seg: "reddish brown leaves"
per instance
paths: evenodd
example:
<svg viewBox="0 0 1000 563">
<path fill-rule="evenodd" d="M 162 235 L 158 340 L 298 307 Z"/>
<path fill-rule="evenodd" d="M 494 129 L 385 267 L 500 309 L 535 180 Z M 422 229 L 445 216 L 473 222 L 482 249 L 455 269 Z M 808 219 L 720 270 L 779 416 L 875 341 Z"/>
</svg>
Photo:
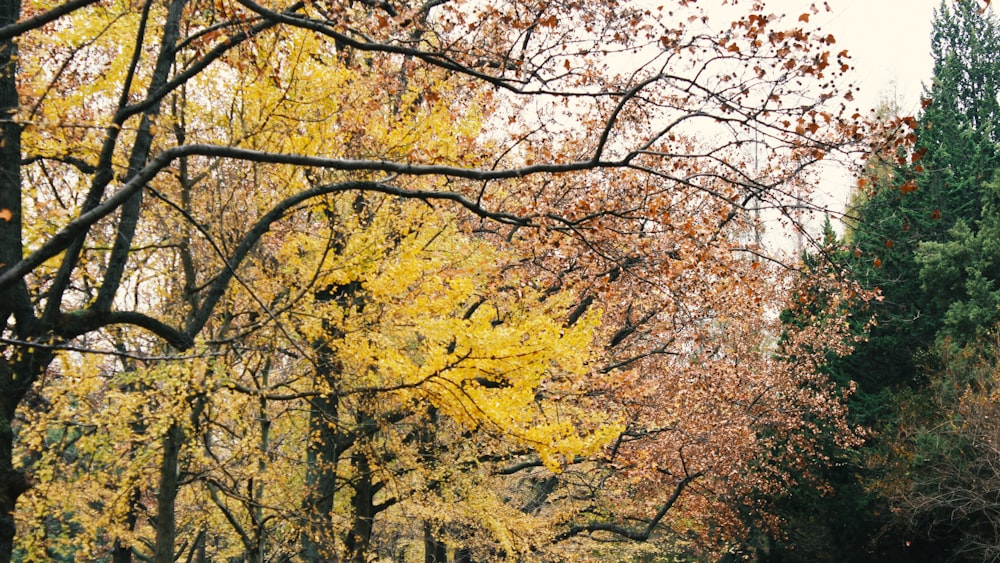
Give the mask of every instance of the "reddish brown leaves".
<svg viewBox="0 0 1000 563">
<path fill-rule="evenodd" d="M 540 19 L 538 23 L 543 27 L 554 28 L 558 25 L 558 18 L 553 14 L 548 17 Z"/>
</svg>

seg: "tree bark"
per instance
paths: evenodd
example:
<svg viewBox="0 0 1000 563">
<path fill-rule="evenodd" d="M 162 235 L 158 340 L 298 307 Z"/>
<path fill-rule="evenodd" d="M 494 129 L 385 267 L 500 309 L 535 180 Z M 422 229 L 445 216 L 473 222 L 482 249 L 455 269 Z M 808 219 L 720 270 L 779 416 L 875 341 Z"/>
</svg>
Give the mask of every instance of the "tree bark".
<svg viewBox="0 0 1000 563">
<path fill-rule="evenodd" d="M 432 524 L 428 521 L 424 521 L 424 563 L 447 563 L 447 549 L 445 544 L 436 540 Z"/>
<path fill-rule="evenodd" d="M 160 480 L 157 494 L 156 533 L 153 563 L 174 563 L 174 549 L 176 537 L 176 526 L 175 503 L 179 485 L 179 456 L 182 443 L 184 439 L 184 431 L 180 423 L 176 422 L 171 425 L 163 439 L 163 445 L 164 451 L 160 466 Z"/>
<path fill-rule="evenodd" d="M 22 258 L 20 143 L 21 128 L 14 120 L 19 102 L 16 86 L 17 46 L 9 39 L 0 43 L 0 152 L 0 211 L 5 215 L 0 221 L 0 272 Z M 14 511 L 18 497 L 31 486 L 24 473 L 15 469 L 13 463 L 14 432 L 12 426 L 16 409 L 36 373 L 21 371 L 26 364 L 24 355 L 28 351 L 14 350 L 3 350 L 5 363 L 0 368 L 0 562 L 7 563 L 11 560 L 15 530 Z M 17 336 L 26 337 L 34 321 L 25 285 L 21 281 L 0 292 L 0 319 L 5 327 L 11 315 L 15 316 Z M 16 22 L 20 13 L 20 0 L 0 0 L 0 26 Z"/>
<path fill-rule="evenodd" d="M 122 542 L 121 539 L 116 539 L 112 551 L 112 563 L 132 563 L 133 559 L 133 550 L 131 545 Z M 137 506 L 142 491 L 137 487 L 133 487 L 130 493 L 129 511 L 124 522 L 128 527 L 133 532 L 138 521 Z"/>
<path fill-rule="evenodd" d="M 346 541 L 348 556 L 352 563 L 367 563 L 376 509 L 374 502 L 374 497 L 378 489 L 372 478 L 372 472 L 368 458 L 367 453 L 363 451 L 357 451 L 351 457 L 352 465 L 356 475 L 354 485 L 354 494 L 352 499 L 353 517 L 352 528 Z"/>
<path fill-rule="evenodd" d="M 320 345 L 317 380 L 324 381 L 330 388 L 330 394 L 318 396 L 310 401 L 309 426 L 310 436 L 306 448 L 306 483 L 307 491 L 302 510 L 304 519 L 301 540 L 304 560 L 310 563 L 318 563 L 329 559 L 331 548 L 325 540 L 329 537 L 326 524 L 333 510 L 341 437 L 336 426 L 338 414 L 339 399 L 334 391 L 339 370 L 333 357 L 333 351 L 324 345 Z"/>
</svg>

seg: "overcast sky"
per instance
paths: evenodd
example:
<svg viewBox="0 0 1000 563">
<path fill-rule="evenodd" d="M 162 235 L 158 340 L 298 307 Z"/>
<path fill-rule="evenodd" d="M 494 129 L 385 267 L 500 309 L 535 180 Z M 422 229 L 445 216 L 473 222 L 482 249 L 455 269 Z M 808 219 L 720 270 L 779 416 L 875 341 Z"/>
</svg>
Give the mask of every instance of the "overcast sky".
<svg viewBox="0 0 1000 563">
<path fill-rule="evenodd" d="M 931 79 L 930 33 L 934 11 L 941 5 L 941 0 L 826 0 L 832 11 L 822 11 L 824 0 L 766 0 L 768 12 L 786 14 L 785 23 L 792 23 L 815 2 L 822 10 L 810 18 L 810 23 L 818 26 L 823 33 L 833 34 L 836 39 L 835 50 L 849 50 L 855 69 L 851 80 L 861 89 L 855 96 L 856 105 L 862 112 L 875 107 L 882 101 L 896 99 L 903 115 L 916 115 L 919 111 L 922 85 Z M 850 172 L 834 161 L 824 161 L 817 202 L 837 212 L 846 208 L 854 182 Z M 712 0 L 699 3 L 707 9 Z"/>
<path fill-rule="evenodd" d="M 933 13 L 941 4 L 941 0 L 828 0 L 832 12 L 822 12 L 813 19 L 826 31 L 833 34 L 837 40 L 837 47 L 850 50 L 856 69 L 856 80 L 861 89 L 859 101 L 868 106 L 876 105 L 881 99 L 896 98 L 905 114 L 913 114 L 918 110 L 922 83 L 928 82 L 931 75 L 930 38 Z M 782 0 L 774 5 L 787 5 L 808 6 L 807 2 Z"/>
</svg>

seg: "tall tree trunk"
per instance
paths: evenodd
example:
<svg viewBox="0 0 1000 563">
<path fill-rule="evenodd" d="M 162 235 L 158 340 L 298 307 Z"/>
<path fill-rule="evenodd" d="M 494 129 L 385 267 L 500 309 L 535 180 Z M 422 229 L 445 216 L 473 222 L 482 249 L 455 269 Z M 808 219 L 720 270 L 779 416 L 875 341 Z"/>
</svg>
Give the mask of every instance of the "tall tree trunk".
<svg viewBox="0 0 1000 563">
<path fill-rule="evenodd" d="M 0 213 L 4 216 L 0 220 L 0 271 L 22 259 L 21 172 L 21 126 L 13 119 L 18 110 L 19 102 L 16 86 L 17 64 L 17 45 L 11 40 L 0 42 L 0 144 Z M 32 311 L 24 282 L 18 282 L 0 292 L 0 326 L 5 326 L 11 314 L 15 315 L 19 336 L 27 328 L 26 317 L 31 315 Z M 20 9 L 20 0 L 0 0 L 0 27 L 18 20 Z"/>
<path fill-rule="evenodd" d="M 265 524 L 264 506 L 265 484 L 262 479 L 257 481 L 256 485 L 251 487 L 253 498 L 250 500 L 254 503 L 253 514 L 254 544 L 252 552 L 249 556 L 249 563 L 264 563 L 266 559 L 265 554 L 268 538 L 268 534 Z M 270 436 L 271 422 L 267 410 L 267 399 L 262 393 L 258 401 L 259 409 L 258 413 L 261 437 L 260 447 L 263 454 L 258 462 L 258 469 L 263 475 L 267 468 L 265 457 L 270 448 Z M 269 386 L 270 361 L 268 361 L 262 371 L 261 389 L 265 389 Z"/>
<path fill-rule="evenodd" d="M 175 502 L 179 485 L 179 456 L 184 436 L 184 430 L 180 423 L 176 422 L 171 425 L 163 439 L 163 446 L 164 450 L 160 466 L 160 479 L 157 495 L 156 531 L 154 555 L 153 559 L 154 563 L 173 563 L 176 534 L 176 525 Z"/>
<path fill-rule="evenodd" d="M 13 423 L 17 409 L 32 383 L 51 361 L 52 357 L 50 352 L 43 350 L 29 351 L 22 349 L 16 349 L 7 353 L 14 359 L 4 358 L 0 359 L 0 563 L 9 563 L 12 555 L 16 530 L 14 512 L 18 498 L 31 487 L 31 481 L 24 472 L 14 467 L 14 434 Z"/>
<path fill-rule="evenodd" d="M 16 531 L 14 512 L 18 498 L 31 487 L 31 481 L 25 473 L 14 466 L 14 433 L 13 424 L 18 407 L 33 382 L 52 360 L 51 351 L 37 349 L 30 352 L 22 348 L 5 351 L 5 357 L 0 358 L 0 563 L 9 563 L 12 556 Z"/>
<path fill-rule="evenodd" d="M 0 272 L 7 265 L 15 263 L 22 258 L 20 172 L 20 126 L 12 119 L 19 105 L 16 87 L 16 45 L 11 39 L 0 43 L 0 151 L 0 212 L 5 216 L 0 221 Z M 7 563 L 11 558 L 15 533 L 14 510 L 18 497 L 30 487 L 25 475 L 13 467 L 14 432 L 12 426 L 17 406 L 36 374 L 22 371 L 26 362 L 18 355 L 29 353 L 25 350 L 9 349 L 1 349 L 0 382 L 0 562 Z M 11 315 L 15 315 L 17 335 L 23 339 L 34 321 L 24 282 L 18 282 L 0 293 L 0 331 L 4 330 Z M 20 0 L 0 0 L 0 26 L 17 21 L 20 11 Z"/>
<path fill-rule="evenodd" d="M 419 450 L 422 463 L 429 467 L 435 463 L 439 454 L 436 442 L 436 432 L 438 424 L 439 414 L 436 407 L 429 406 L 426 413 L 427 419 L 424 425 L 418 432 Z M 425 563 L 447 563 L 447 549 L 445 544 L 437 540 L 433 524 L 425 519 L 424 526 Z M 438 491 L 441 485 L 439 481 L 433 480 L 428 483 L 428 489 L 432 491 Z"/>
<path fill-rule="evenodd" d="M 124 544 L 120 538 L 115 540 L 112 552 L 112 563 L 132 563 L 133 557 L 133 547 L 129 544 Z M 124 522 L 130 531 L 134 531 L 136 525 L 138 520 L 137 507 L 141 493 L 140 487 L 133 487 L 130 494 L 129 510 Z"/>
<path fill-rule="evenodd" d="M 446 545 L 435 538 L 434 530 L 432 524 L 428 521 L 424 521 L 424 563 L 447 563 L 447 550 Z"/>
<path fill-rule="evenodd" d="M 14 510 L 18 497 L 30 487 L 25 474 L 12 468 L 13 432 L 11 426 L 10 418 L 5 414 L 0 423 L 0 561 L 6 563 L 10 561 L 13 549 L 13 542 L 16 529 L 14 519 Z"/>
<path fill-rule="evenodd" d="M 352 499 L 353 517 L 352 528 L 345 543 L 351 563 L 366 563 L 371 541 L 376 508 L 374 502 L 374 496 L 379 488 L 373 483 L 372 472 L 367 452 L 358 449 L 351 457 L 352 465 L 356 475 L 354 483 L 354 494 Z"/>
<path fill-rule="evenodd" d="M 330 392 L 324 395 L 318 395 L 310 401 L 309 426 L 310 435 L 306 448 L 306 484 L 307 490 L 302 512 L 305 519 L 301 539 L 304 560 L 310 563 L 329 561 L 332 555 L 328 522 L 333 510 L 341 438 L 337 428 L 339 399 L 335 393 L 336 377 L 339 372 L 331 350 L 326 345 L 320 345 L 318 353 L 319 358 L 317 380 L 323 382 Z"/>
</svg>

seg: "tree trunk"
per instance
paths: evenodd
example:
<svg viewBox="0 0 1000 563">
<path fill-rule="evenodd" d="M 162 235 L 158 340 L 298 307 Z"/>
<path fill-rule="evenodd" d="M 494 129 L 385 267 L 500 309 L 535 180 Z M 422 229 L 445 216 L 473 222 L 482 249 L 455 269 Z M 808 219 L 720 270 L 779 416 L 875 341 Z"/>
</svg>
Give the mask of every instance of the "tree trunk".
<svg viewBox="0 0 1000 563">
<path fill-rule="evenodd" d="M 14 437 L 13 422 L 18 407 L 32 383 L 51 361 L 51 353 L 45 350 L 30 351 L 20 350 L 13 353 L 16 360 L 0 363 L 0 563 L 9 563 L 12 555 L 16 530 L 14 512 L 18 498 L 31 487 L 31 480 L 24 472 L 15 468 L 13 461 Z"/>
<path fill-rule="evenodd" d="M 355 491 L 352 499 L 353 517 L 353 525 L 346 542 L 348 556 L 353 563 L 366 563 L 371 540 L 375 513 L 374 496 L 377 490 L 373 482 L 370 464 L 366 452 L 358 451 L 352 455 L 352 462 L 356 475 L 354 486 Z"/>
<path fill-rule="evenodd" d="M 154 555 L 153 559 L 154 563 L 174 563 L 174 549 L 176 537 L 176 526 L 175 503 L 179 485 L 179 455 L 184 436 L 183 427 L 176 422 L 171 425 L 163 439 L 164 450 L 160 468 L 160 480 L 157 495 L 156 534 Z"/>
<path fill-rule="evenodd" d="M 16 504 L 17 498 L 30 487 L 29 482 L 23 473 L 10 469 L 4 469 L 0 474 L 0 560 L 6 563 L 10 561 L 13 549 L 13 542 L 16 530 L 13 512 Z M 4 420 L 4 428 L 0 432 L 9 434 L 9 424 Z M 9 442 L 9 437 L 3 436 L 0 441 Z M 0 461 L 5 465 L 9 465 L 9 461 L 5 459 Z M 11 455 L 5 452 L 4 457 L 10 459 Z M 2 444 L 0 447 L 9 448 L 6 444 Z"/>
<path fill-rule="evenodd" d="M 301 539 L 304 560 L 310 563 L 329 561 L 332 554 L 328 522 L 333 509 L 337 475 L 336 471 L 340 453 L 340 442 L 343 438 L 338 434 L 337 423 L 339 400 L 334 392 L 338 371 L 331 349 L 321 344 L 318 355 L 319 360 L 317 379 L 325 382 L 331 390 L 330 394 L 316 397 L 310 401 L 309 427 L 310 435 L 306 448 L 306 484 L 307 490 L 302 512 L 305 519 Z"/>
<path fill-rule="evenodd" d="M 120 539 L 115 539 L 114 546 L 112 552 L 112 563 L 132 563 L 133 557 L 133 553 L 132 546 L 124 544 Z M 134 531 L 138 519 L 137 510 L 137 504 L 141 495 L 141 491 L 138 487 L 134 487 L 130 494 L 129 511 L 126 517 L 125 522 L 130 531 Z"/>
<path fill-rule="evenodd" d="M 425 552 L 424 563 L 447 563 L 447 548 L 445 544 L 436 540 L 433 528 L 429 521 L 424 521 L 424 544 Z"/>
<path fill-rule="evenodd" d="M 20 127 L 12 118 L 19 104 L 16 86 L 16 44 L 10 40 L 0 43 L 0 135 L 0 210 L 6 218 L 0 221 L 0 272 L 8 265 L 16 262 L 22 258 L 20 174 Z M 13 468 L 13 448 L 14 438 L 12 425 L 17 407 L 35 373 L 21 371 L 19 367 L 27 362 L 16 357 L 19 353 L 27 355 L 28 351 L 4 350 L 2 358 L 5 362 L 0 368 L 0 452 L 0 562 L 7 563 L 11 559 L 15 533 L 14 511 L 18 497 L 29 488 L 29 481 L 23 473 Z M 31 308 L 23 282 L 18 282 L 0 293 L 0 321 L 5 328 L 11 315 L 15 315 L 17 335 L 23 338 L 30 325 Z M 20 11 L 20 0 L 0 0 L 0 26 L 17 21 Z"/>
</svg>

